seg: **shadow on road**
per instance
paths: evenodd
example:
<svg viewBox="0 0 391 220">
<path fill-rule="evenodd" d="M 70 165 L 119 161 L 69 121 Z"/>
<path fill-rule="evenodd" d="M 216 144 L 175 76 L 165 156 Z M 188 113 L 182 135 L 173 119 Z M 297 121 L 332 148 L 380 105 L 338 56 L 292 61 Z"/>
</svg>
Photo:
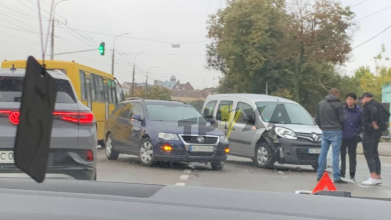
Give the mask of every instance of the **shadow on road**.
<svg viewBox="0 0 391 220">
<path fill-rule="evenodd" d="M 261 169 L 281 171 L 300 172 L 315 172 L 315 170 L 310 166 L 301 166 L 287 165 L 283 165 L 276 163 L 273 167 L 267 168 L 260 168 L 256 167 L 252 161 L 231 160 L 228 160 L 227 159 L 226 164 L 230 164 L 238 166 L 243 166 L 243 168 L 248 167 Z"/>
</svg>

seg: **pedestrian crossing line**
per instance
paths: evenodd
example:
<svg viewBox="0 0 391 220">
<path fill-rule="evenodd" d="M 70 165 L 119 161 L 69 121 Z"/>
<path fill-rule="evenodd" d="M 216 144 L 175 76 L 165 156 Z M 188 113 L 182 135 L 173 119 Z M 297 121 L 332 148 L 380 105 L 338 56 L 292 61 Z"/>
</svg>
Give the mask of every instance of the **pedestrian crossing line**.
<svg viewBox="0 0 391 220">
<path fill-rule="evenodd" d="M 183 183 L 179 182 L 179 183 L 174 184 L 177 186 L 185 186 L 187 184 Z"/>
<path fill-rule="evenodd" d="M 189 179 L 189 175 L 181 175 L 180 178 L 180 180 L 188 180 Z"/>
<path fill-rule="evenodd" d="M 191 170 L 184 170 L 183 174 L 184 173 L 189 174 L 191 173 Z"/>
</svg>

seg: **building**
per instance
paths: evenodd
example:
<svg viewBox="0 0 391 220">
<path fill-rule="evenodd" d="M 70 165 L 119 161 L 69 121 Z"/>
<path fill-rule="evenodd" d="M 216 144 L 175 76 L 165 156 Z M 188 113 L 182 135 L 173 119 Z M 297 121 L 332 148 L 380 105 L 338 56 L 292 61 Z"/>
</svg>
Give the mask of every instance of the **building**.
<svg viewBox="0 0 391 220">
<path fill-rule="evenodd" d="M 181 84 L 179 80 L 178 81 L 174 75 L 172 75 L 170 79 L 170 81 L 165 81 L 155 80 L 154 83 L 155 86 L 161 86 L 170 90 L 185 90 L 194 91 L 194 87 L 189 83 L 191 82 L 184 83 L 186 84 Z"/>
<path fill-rule="evenodd" d="M 122 90 L 123 88 L 124 95 L 129 95 L 131 93 L 132 87 L 132 82 L 125 82 L 121 84 Z M 135 83 L 135 88 L 140 87 L 144 88 L 146 84 L 147 83 Z M 147 86 L 151 86 L 153 85 L 149 85 Z"/>
</svg>

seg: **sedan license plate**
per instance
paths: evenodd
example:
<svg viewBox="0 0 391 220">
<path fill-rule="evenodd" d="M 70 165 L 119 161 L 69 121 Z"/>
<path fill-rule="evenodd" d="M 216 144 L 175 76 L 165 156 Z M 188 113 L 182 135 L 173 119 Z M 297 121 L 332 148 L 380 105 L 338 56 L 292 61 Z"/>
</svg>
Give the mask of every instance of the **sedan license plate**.
<svg viewBox="0 0 391 220">
<path fill-rule="evenodd" d="M 309 150 L 308 148 L 308 153 L 311 154 L 320 154 L 321 149 L 319 148 L 310 148 Z"/>
<path fill-rule="evenodd" d="M 13 151 L 0 151 L 0 163 L 14 163 L 14 156 Z"/>
<path fill-rule="evenodd" d="M 214 151 L 214 147 L 212 146 L 190 146 L 189 151 L 192 152 L 212 152 Z"/>
</svg>

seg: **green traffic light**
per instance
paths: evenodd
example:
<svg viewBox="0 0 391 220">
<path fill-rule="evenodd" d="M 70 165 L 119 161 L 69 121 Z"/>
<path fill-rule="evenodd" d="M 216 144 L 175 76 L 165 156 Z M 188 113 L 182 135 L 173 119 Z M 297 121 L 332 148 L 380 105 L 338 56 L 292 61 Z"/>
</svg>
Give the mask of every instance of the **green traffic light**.
<svg viewBox="0 0 391 220">
<path fill-rule="evenodd" d="M 102 57 L 105 53 L 105 44 L 106 43 L 102 42 L 99 47 L 99 52 L 101 56 L 102 54 Z"/>
</svg>

